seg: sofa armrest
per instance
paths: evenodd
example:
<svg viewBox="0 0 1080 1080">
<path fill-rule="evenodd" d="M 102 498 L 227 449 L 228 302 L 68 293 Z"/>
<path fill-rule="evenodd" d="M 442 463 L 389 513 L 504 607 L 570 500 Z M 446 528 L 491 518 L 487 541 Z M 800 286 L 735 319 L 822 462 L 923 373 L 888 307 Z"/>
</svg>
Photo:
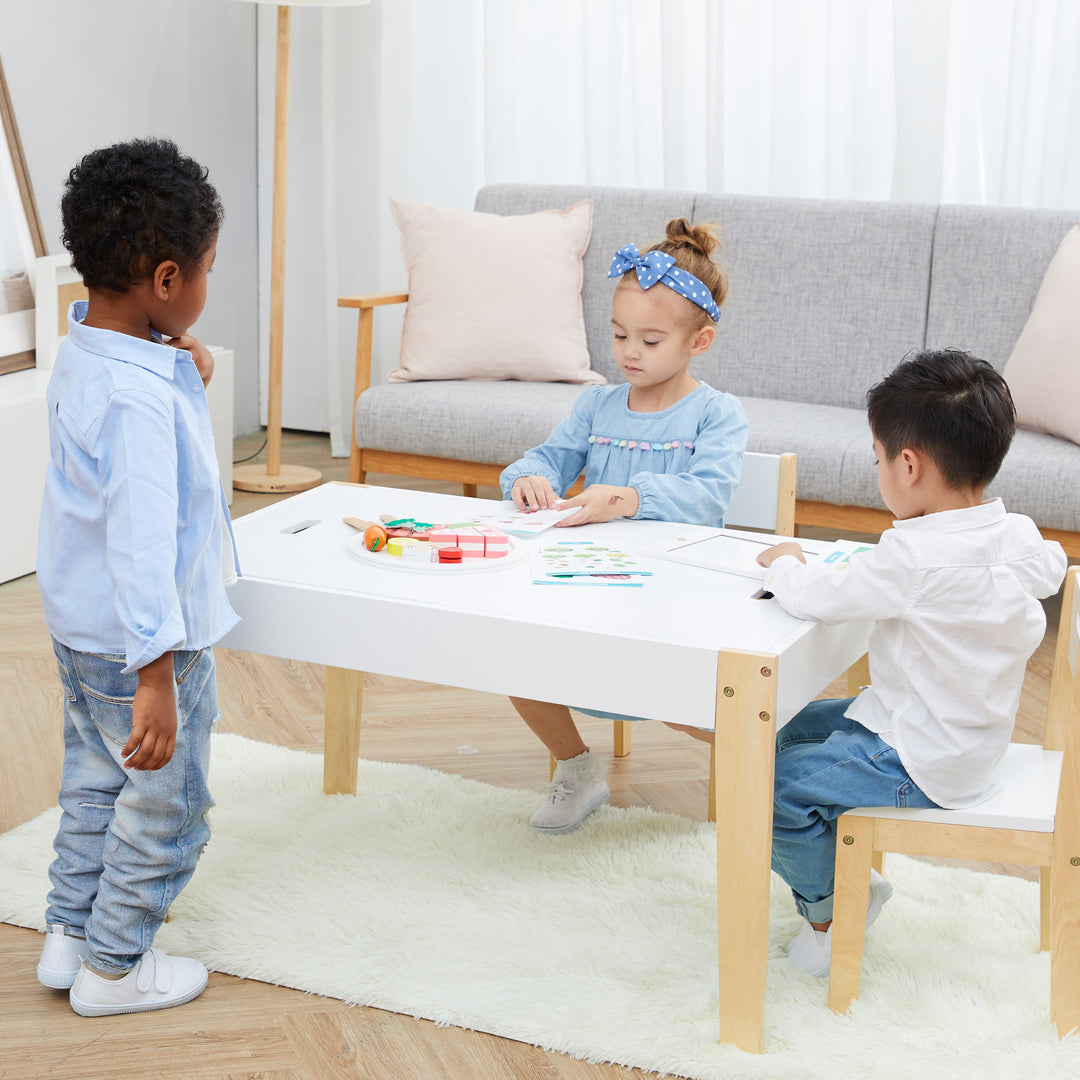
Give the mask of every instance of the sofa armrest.
<svg viewBox="0 0 1080 1080">
<path fill-rule="evenodd" d="M 358 308 L 358 326 L 355 359 L 354 390 L 353 404 L 350 422 L 350 457 L 349 480 L 354 483 L 361 482 L 360 455 L 355 432 L 356 403 L 359 397 L 371 384 L 372 336 L 374 308 L 382 305 L 408 302 L 408 294 L 400 292 L 387 292 L 337 298 L 338 307 Z"/>
<path fill-rule="evenodd" d="M 339 297 L 337 303 L 339 307 L 368 308 L 389 304 L 402 303 L 408 301 L 408 294 L 399 292 L 388 292 L 384 293 L 364 294 L 356 296 Z"/>
</svg>

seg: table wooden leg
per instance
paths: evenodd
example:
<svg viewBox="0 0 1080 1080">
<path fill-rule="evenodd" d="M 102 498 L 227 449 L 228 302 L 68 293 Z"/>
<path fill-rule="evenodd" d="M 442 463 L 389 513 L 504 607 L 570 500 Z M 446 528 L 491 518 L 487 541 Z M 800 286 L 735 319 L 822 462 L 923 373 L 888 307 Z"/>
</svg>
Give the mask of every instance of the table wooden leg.
<svg viewBox="0 0 1080 1080">
<path fill-rule="evenodd" d="M 325 682 L 324 726 L 324 794 L 356 794 L 363 688 L 363 672 L 327 666 Z"/>
<path fill-rule="evenodd" d="M 613 724 L 614 752 L 615 757 L 624 757 L 630 753 L 631 745 L 631 732 L 632 722 L 628 721 L 616 720 Z"/>
<path fill-rule="evenodd" d="M 717 816 L 718 923 L 719 935 L 719 1009 L 720 1041 L 756 1054 L 764 1051 L 763 1037 L 768 939 L 772 820 L 776 717 L 777 656 L 729 650 L 718 654 L 715 740 L 713 746 Z"/>
</svg>

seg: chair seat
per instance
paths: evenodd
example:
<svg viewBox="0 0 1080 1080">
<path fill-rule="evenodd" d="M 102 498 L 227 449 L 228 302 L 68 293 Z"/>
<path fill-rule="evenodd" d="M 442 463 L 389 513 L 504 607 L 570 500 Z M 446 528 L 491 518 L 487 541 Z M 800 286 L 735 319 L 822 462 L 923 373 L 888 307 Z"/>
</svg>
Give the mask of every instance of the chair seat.
<svg viewBox="0 0 1080 1080">
<path fill-rule="evenodd" d="M 1008 748 L 1000 775 L 1000 790 L 989 799 L 976 806 L 963 809 L 936 809 L 880 807 L 860 807 L 847 812 L 853 815 L 878 818 L 892 818 L 958 825 L 1053 833 L 1063 752 L 1046 750 L 1042 746 L 1011 743 Z"/>
</svg>

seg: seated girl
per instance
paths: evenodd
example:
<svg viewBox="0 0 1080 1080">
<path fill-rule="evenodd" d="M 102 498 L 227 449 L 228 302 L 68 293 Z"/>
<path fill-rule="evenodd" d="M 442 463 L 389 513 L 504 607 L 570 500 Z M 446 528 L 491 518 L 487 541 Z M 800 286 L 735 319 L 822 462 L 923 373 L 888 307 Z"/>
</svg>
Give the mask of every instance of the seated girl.
<svg viewBox="0 0 1080 1080">
<path fill-rule="evenodd" d="M 628 517 L 720 526 L 738 481 L 749 428 L 740 401 L 695 379 L 690 372 L 691 360 L 711 347 L 728 285 L 726 276 L 713 257 L 721 242 L 714 228 L 678 218 L 668 223 L 665 239 L 642 254 L 630 243 L 616 253 L 608 277 L 620 277 L 612 302 L 613 350 L 626 382 L 616 386 L 591 386 L 578 398 L 571 413 L 544 442 L 503 471 L 500 479 L 503 495 L 522 509 L 578 508 L 558 523 L 563 528 Z M 551 834 L 570 832 L 610 796 L 603 764 L 589 753 L 567 706 L 512 697 L 515 708 L 558 762 L 544 803 L 530 819 L 531 828 Z M 568 501 L 561 498 L 584 469 L 586 489 Z M 581 709 L 591 715 L 622 719 L 637 719 Z"/>
</svg>

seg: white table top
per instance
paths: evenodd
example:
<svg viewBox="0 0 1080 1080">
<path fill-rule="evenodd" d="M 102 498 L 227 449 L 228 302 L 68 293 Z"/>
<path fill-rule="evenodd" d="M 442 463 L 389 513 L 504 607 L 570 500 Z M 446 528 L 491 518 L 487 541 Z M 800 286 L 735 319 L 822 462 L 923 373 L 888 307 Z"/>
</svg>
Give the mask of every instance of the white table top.
<svg viewBox="0 0 1080 1080">
<path fill-rule="evenodd" d="M 793 618 L 773 600 L 755 599 L 760 581 L 660 559 L 648 562 L 653 572 L 641 588 L 534 586 L 529 556 L 478 574 L 421 574 L 377 566 L 348 552 L 348 541 L 358 533 L 341 521 L 346 515 L 375 521 L 383 514 L 433 521 L 460 521 L 498 509 L 491 501 L 399 489 L 326 484 L 236 520 L 234 526 L 243 576 L 229 596 L 244 620 L 221 644 L 225 646 L 549 700 L 712 727 L 717 653 L 725 648 L 791 656 L 791 673 L 821 661 L 821 649 L 839 649 L 852 663 L 865 647 L 866 626 L 847 633 Z M 664 540 L 716 532 L 702 527 L 627 519 L 570 529 L 553 529 L 513 543 L 530 548 L 563 540 L 590 540 L 636 552 Z M 778 704 L 782 723 L 835 676 L 805 671 L 789 681 L 791 705 Z M 299 532 L 281 531 L 310 518 L 319 523 Z M 808 697 L 807 679 L 821 682 Z"/>
</svg>

